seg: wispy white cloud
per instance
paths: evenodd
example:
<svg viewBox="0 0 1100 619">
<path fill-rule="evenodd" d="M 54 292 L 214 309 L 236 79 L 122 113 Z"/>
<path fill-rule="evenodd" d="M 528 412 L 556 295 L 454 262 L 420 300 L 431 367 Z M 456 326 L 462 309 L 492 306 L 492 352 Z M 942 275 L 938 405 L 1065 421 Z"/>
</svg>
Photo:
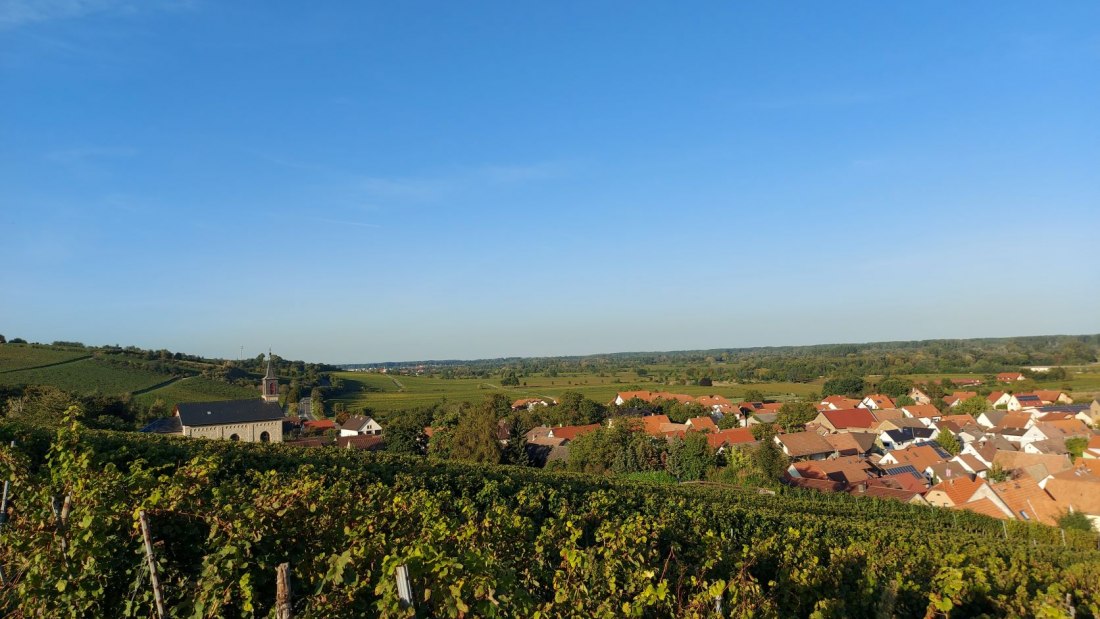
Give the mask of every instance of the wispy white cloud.
<svg viewBox="0 0 1100 619">
<path fill-rule="evenodd" d="M 96 14 L 130 14 L 154 10 L 171 10 L 190 7 L 194 4 L 189 0 L 145 0 L 140 2 L 132 0 L 0 0 L 0 28 L 12 28 L 34 23 L 61 20 L 73 19 Z"/>
</svg>

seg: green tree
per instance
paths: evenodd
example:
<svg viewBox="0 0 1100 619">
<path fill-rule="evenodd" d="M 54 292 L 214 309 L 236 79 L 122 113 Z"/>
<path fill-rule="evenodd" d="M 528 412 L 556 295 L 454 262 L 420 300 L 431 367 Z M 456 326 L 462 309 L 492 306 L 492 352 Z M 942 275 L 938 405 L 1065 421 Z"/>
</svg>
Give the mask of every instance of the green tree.
<svg viewBox="0 0 1100 619">
<path fill-rule="evenodd" d="M 714 464 L 714 454 L 704 434 L 696 432 L 687 432 L 684 437 L 674 439 L 669 447 L 666 468 L 669 473 L 681 481 L 702 479 Z"/>
<path fill-rule="evenodd" d="M 69 394 L 53 386 L 42 385 L 26 387 L 22 396 L 8 399 L 4 415 L 10 419 L 17 420 L 34 426 L 47 427 L 55 427 L 60 423 L 65 413 L 73 403 L 75 398 Z M 82 407 L 78 409 L 81 416 L 84 412 Z"/>
<path fill-rule="evenodd" d="M 1096 532 L 1090 519 L 1081 511 L 1067 511 L 1060 516 L 1057 522 L 1059 528 L 1070 530 L 1074 530 L 1088 532 Z"/>
<path fill-rule="evenodd" d="M 899 408 L 916 404 L 915 400 L 907 395 L 902 395 L 894 400 L 895 406 Z"/>
<path fill-rule="evenodd" d="M 842 395 L 848 397 L 858 397 L 863 394 L 865 387 L 863 378 L 854 375 L 834 377 L 826 380 L 822 387 L 822 395 L 826 397 L 833 395 Z"/>
<path fill-rule="evenodd" d="M 390 452 L 421 455 L 426 452 L 428 441 L 424 428 L 430 425 L 432 414 L 431 409 L 414 409 L 407 411 L 403 411 L 390 416 L 384 431 L 386 450 Z"/>
<path fill-rule="evenodd" d="M 994 463 L 987 473 L 987 480 L 996 483 L 1007 481 L 1010 476 L 1009 472 L 1003 469 L 1001 465 Z"/>
<path fill-rule="evenodd" d="M 765 399 L 763 392 L 757 389 L 750 389 L 745 392 L 744 396 L 744 401 L 753 402 L 759 402 Z"/>
<path fill-rule="evenodd" d="M 310 397 L 311 399 L 311 414 L 318 419 L 322 419 L 325 417 L 324 398 L 324 391 L 320 388 L 316 387 L 312 389 Z"/>
<path fill-rule="evenodd" d="M 480 406 L 470 407 L 461 415 L 453 433 L 450 454 L 452 458 L 472 462 L 498 464 L 501 460 L 501 446 L 497 437 L 498 429 L 498 420 L 488 402 Z"/>
<path fill-rule="evenodd" d="M 501 380 L 501 386 L 519 386 L 520 382 L 519 378 L 514 370 L 509 370 L 503 377 Z"/>
<path fill-rule="evenodd" d="M 815 406 L 811 403 L 807 402 L 786 402 L 780 407 L 776 420 L 778 425 L 788 432 L 804 429 L 805 424 L 817 417 L 818 413 Z"/>
<path fill-rule="evenodd" d="M 1066 449 L 1071 455 L 1074 461 L 1077 459 L 1082 457 L 1084 452 L 1088 445 L 1088 439 L 1081 437 L 1073 437 L 1065 440 Z"/>
<path fill-rule="evenodd" d="M 711 387 L 713 384 L 712 378 L 704 376 L 698 380 L 698 385 L 705 387 Z"/>
<path fill-rule="evenodd" d="M 894 399 L 900 398 L 908 393 L 912 386 L 912 380 L 895 377 L 884 377 L 877 385 L 878 392 L 887 395 Z"/>
<path fill-rule="evenodd" d="M 943 450 L 952 455 L 956 455 L 961 452 L 962 447 L 958 439 L 950 430 L 945 427 L 938 436 L 936 441 L 943 449 Z"/>
<path fill-rule="evenodd" d="M 975 395 L 957 404 L 953 409 L 959 414 L 969 414 L 975 416 L 991 408 L 987 399 L 980 395 Z"/>
<path fill-rule="evenodd" d="M 770 437 L 765 440 L 761 440 L 760 444 L 750 450 L 749 457 L 753 469 L 767 480 L 777 480 L 783 476 L 789 465 L 789 459 L 775 443 L 773 439 Z"/>
</svg>

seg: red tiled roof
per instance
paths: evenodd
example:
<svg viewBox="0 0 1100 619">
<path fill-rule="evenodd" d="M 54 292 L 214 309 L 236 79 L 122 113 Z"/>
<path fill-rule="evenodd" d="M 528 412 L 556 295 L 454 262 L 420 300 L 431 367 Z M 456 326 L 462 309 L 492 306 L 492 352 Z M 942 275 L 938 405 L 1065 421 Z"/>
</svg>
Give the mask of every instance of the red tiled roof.
<svg viewBox="0 0 1100 619">
<path fill-rule="evenodd" d="M 659 436 L 663 434 L 662 425 L 671 423 L 667 415 L 660 414 L 662 415 L 650 415 L 641 418 L 644 431 L 648 434 Z"/>
<path fill-rule="evenodd" d="M 337 447 L 342 448 L 375 451 L 384 448 L 384 438 L 381 436 L 354 436 L 338 437 L 336 441 Z"/>
<path fill-rule="evenodd" d="M 554 438 L 559 438 L 567 440 L 573 440 L 578 436 L 598 430 L 602 425 L 598 423 L 594 424 L 569 426 L 563 426 L 555 428 L 550 428 Z"/>
<path fill-rule="evenodd" d="M 687 422 L 694 430 L 702 432 L 702 431 L 717 432 L 719 428 L 709 416 L 701 416 L 688 419 Z"/>
<path fill-rule="evenodd" d="M 1063 395 L 1063 392 L 1055 390 L 1036 390 L 1033 395 L 1038 396 L 1041 401 L 1053 403 L 1058 401 L 1059 397 Z"/>
<path fill-rule="evenodd" d="M 983 498 L 956 506 L 951 508 L 969 511 L 980 514 L 1004 520 L 1011 519 L 1008 515 L 989 498 Z"/>
<path fill-rule="evenodd" d="M 890 397 L 883 394 L 870 394 L 864 399 L 869 398 L 875 403 L 878 408 L 894 408 L 894 402 Z"/>
<path fill-rule="evenodd" d="M 839 410 L 826 411 L 820 412 L 829 422 L 833 427 L 839 430 L 852 428 L 867 429 L 873 427 L 876 423 L 875 417 L 869 410 L 860 408 L 852 408 Z"/>
<path fill-rule="evenodd" d="M 912 417 L 917 418 L 927 418 L 936 417 L 941 415 L 940 411 L 932 404 L 915 404 L 902 407 L 902 410 Z"/>
<path fill-rule="evenodd" d="M 985 481 L 978 477 L 972 478 L 968 476 L 961 476 L 946 480 L 941 482 L 930 489 L 929 493 L 940 491 L 947 495 L 948 499 L 955 505 L 966 503 L 985 485 Z"/>
<path fill-rule="evenodd" d="M 847 409 L 856 408 L 860 402 L 860 400 L 853 399 L 838 395 L 833 395 L 827 397 L 822 400 L 822 404 L 832 404 L 837 409 Z"/>
<path fill-rule="evenodd" d="M 913 445 L 904 449 L 894 450 L 888 453 L 898 461 L 899 465 L 912 465 L 919 472 L 923 474 L 926 469 L 945 460 L 930 446 L 926 445 Z M 889 467 L 894 465 L 882 465 Z"/>
<path fill-rule="evenodd" d="M 831 453 L 835 450 L 826 440 L 816 433 L 810 432 L 797 432 L 794 433 L 778 435 L 778 439 L 786 449 L 788 453 L 791 457 L 800 457 L 826 453 Z"/>
<path fill-rule="evenodd" d="M 752 434 L 751 429 L 746 427 L 739 427 L 737 428 L 731 428 L 707 434 L 708 444 L 713 448 L 718 448 L 725 444 L 734 445 L 751 443 L 756 441 Z"/>
<path fill-rule="evenodd" d="M 1053 498 L 1039 486 L 1037 482 L 1029 477 L 1023 476 L 998 483 L 990 484 L 994 491 L 1008 506 L 1012 510 L 1014 517 L 1023 520 L 1036 521 L 1050 525 L 1055 525 L 1061 511 Z"/>
<path fill-rule="evenodd" d="M 322 430 L 335 429 L 335 421 L 328 419 L 322 420 L 310 420 L 303 422 L 303 428 L 314 430 Z"/>
</svg>

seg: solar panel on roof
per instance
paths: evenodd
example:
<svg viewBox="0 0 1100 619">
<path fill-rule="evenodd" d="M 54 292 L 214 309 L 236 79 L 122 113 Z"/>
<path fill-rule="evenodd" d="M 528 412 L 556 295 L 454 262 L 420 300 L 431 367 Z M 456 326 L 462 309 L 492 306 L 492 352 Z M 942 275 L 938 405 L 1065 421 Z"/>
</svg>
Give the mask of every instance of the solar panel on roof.
<svg viewBox="0 0 1100 619">
<path fill-rule="evenodd" d="M 903 466 L 890 467 L 883 470 L 889 475 L 909 473 L 921 478 L 922 476 L 913 465 L 901 465 Z"/>
</svg>

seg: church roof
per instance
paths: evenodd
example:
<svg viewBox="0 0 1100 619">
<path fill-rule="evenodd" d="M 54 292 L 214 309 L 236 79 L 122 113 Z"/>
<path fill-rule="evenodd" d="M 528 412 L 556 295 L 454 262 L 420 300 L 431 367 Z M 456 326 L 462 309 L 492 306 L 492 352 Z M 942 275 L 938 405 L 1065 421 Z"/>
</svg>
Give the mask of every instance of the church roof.
<svg viewBox="0 0 1100 619">
<path fill-rule="evenodd" d="M 203 426 L 259 422 L 281 419 L 285 416 L 280 406 L 274 402 L 265 402 L 261 399 L 256 399 L 182 403 L 177 405 L 176 410 L 182 426 Z"/>
<path fill-rule="evenodd" d="M 270 379 L 276 378 L 272 362 L 272 356 L 270 350 L 269 352 L 267 363 L 267 367 L 266 371 L 265 378 Z"/>
<path fill-rule="evenodd" d="M 181 420 L 177 417 L 173 417 L 161 418 L 155 419 L 141 429 L 141 432 L 151 433 L 170 434 L 182 432 Z"/>
</svg>

